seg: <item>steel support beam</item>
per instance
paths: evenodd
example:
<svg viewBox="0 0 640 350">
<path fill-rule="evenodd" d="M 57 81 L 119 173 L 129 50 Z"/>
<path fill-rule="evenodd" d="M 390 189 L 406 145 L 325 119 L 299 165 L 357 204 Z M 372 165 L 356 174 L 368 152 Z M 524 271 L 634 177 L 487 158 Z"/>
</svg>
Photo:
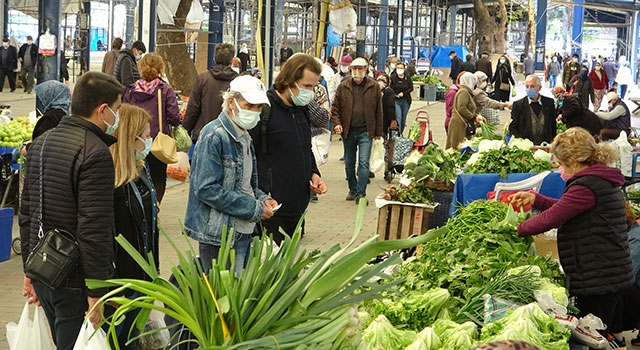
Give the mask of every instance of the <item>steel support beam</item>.
<svg viewBox="0 0 640 350">
<path fill-rule="evenodd" d="M 546 38 L 547 16 L 547 0 L 537 0 L 536 27 L 535 57 L 535 70 L 544 70 L 544 66 L 545 62 L 544 59 L 546 48 Z"/>
<path fill-rule="evenodd" d="M 61 37 L 61 28 L 60 24 L 61 12 L 61 0 L 39 0 L 38 4 L 39 18 L 39 32 L 44 33 L 48 30 L 50 34 L 56 36 L 58 49 L 57 54 L 50 56 L 38 55 L 38 60 L 36 70 L 38 84 L 50 80 L 59 80 L 60 76 L 60 50 L 63 46 L 63 34 Z M 89 46 L 87 42 L 87 47 Z"/>
<path fill-rule="evenodd" d="M 209 4 L 209 16 L 208 59 L 207 68 L 211 67 L 215 65 L 214 58 L 216 44 L 223 43 L 223 25 L 224 13 L 225 9 L 223 0 L 211 0 Z"/>
</svg>

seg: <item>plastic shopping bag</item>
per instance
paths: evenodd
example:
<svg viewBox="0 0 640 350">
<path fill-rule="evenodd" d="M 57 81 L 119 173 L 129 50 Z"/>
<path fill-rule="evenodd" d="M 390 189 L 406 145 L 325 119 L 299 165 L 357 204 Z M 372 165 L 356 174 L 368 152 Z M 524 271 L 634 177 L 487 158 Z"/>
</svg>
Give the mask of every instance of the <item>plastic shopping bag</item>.
<svg viewBox="0 0 640 350">
<path fill-rule="evenodd" d="M 322 133 L 311 138 L 312 149 L 317 166 L 325 164 L 328 160 L 328 156 L 331 143 L 331 132 L 327 129 L 322 128 Z"/>
<path fill-rule="evenodd" d="M 186 23 L 191 24 L 197 24 L 201 23 L 204 19 L 204 12 L 199 0 L 192 0 L 192 2 L 189 13 L 187 15 L 186 19 Z"/>
<path fill-rule="evenodd" d="M 164 320 L 164 314 L 156 310 L 152 310 L 150 313 L 149 318 L 142 332 L 142 336 L 139 341 L 139 347 L 143 349 L 160 349 L 165 347 L 170 341 L 170 334 L 168 329 Z"/>
<path fill-rule="evenodd" d="M 618 158 L 612 166 L 619 168 L 624 176 L 629 177 L 632 175 L 631 168 L 632 168 L 633 148 L 628 141 L 627 135 L 625 131 L 621 131 L 620 136 L 616 139 L 612 141 L 612 146 L 617 150 L 618 154 Z"/>
<path fill-rule="evenodd" d="M 173 135 L 176 142 L 176 148 L 178 152 L 189 152 L 192 145 L 192 141 L 190 136 L 187 130 L 182 126 L 178 126 L 173 128 Z"/>
<path fill-rule="evenodd" d="M 88 317 L 83 324 L 78 335 L 76 342 L 74 346 L 73 350 L 109 350 L 107 343 L 105 331 L 101 328 L 94 330 L 94 328 L 90 321 L 89 322 Z"/>
<path fill-rule="evenodd" d="M 53 350 L 49 333 L 49 328 L 42 307 L 36 306 L 33 322 L 29 317 L 29 304 L 25 303 L 20 319 L 18 324 L 11 322 L 6 325 L 6 334 L 10 350 Z"/>
<path fill-rule="evenodd" d="M 190 171 L 190 167 L 188 154 L 184 152 L 177 152 L 178 156 L 178 162 L 173 164 L 168 164 L 166 172 L 167 176 L 178 181 L 184 182 L 188 178 Z"/>
<path fill-rule="evenodd" d="M 370 168 L 370 172 L 376 173 L 384 169 L 385 162 L 384 157 L 385 152 L 384 145 L 382 139 L 375 139 L 372 146 L 370 156 L 370 162 L 369 166 Z"/>
<path fill-rule="evenodd" d="M 357 17 L 356 11 L 348 0 L 344 1 L 337 1 L 333 0 L 329 9 L 329 21 L 333 28 L 333 32 L 339 35 L 342 35 L 346 33 L 351 33 L 356 31 Z"/>
</svg>

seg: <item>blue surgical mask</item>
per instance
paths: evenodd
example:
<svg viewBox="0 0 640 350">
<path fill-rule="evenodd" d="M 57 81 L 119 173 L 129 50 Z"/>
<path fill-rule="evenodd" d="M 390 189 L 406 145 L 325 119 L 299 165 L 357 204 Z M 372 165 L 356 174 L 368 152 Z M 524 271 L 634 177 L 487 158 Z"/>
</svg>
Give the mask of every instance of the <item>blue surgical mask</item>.
<svg viewBox="0 0 640 350">
<path fill-rule="evenodd" d="M 526 89 L 527 98 L 533 99 L 537 97 L 538 95 L 538 93 L 535 88 L 530 88 Z"/>
<path fill-rule="evenodd" d="M 138 136 L 137 139 L 138 139 L 144 143 L 145 147 L 143 151 L 141 151 L 137 149 L 135 149 L 135 159 L 136 161 L 145 159 L 146 157 L 149 153 L 153 142 L 153 138 L 142 139 L 142 138 Z"/>
<path fill-rule="evenodd" d="M 309 104 L 313 98 L 315 93 L 311 90 L 300 88 L 296 82 L 296 86 L 298 87 L 299 91 L 298 95 L 294 95 L 291 89 L 289 87 L 289 90 L 291 94 L 292 102 L 297 106 L 305 106 Z"/>
<path fill-rule="evenodd" d="M 247 130 L 253 129 L 257 124 L 260 119 L 260 115 L 261 111 L 252 111 L 240 108 L 240 107 L 236 99 L 234 97 L 234 101 L 239 111 L 237 115 L 232 109 L 233 117 L 233 122 L 241 128 Z"/>
<path fill-rule="evenodd" d="M 107 107 L 115 117 L 115 121 L 113 125 L 110 124 L 103 119 L 104 124 L 108 126 L 105 132 L 106 134 L 111 135 L 116 131 L 119 123 L 119 111 L 114 112 L 111 108 L 107 106 Z"/>
</svg>

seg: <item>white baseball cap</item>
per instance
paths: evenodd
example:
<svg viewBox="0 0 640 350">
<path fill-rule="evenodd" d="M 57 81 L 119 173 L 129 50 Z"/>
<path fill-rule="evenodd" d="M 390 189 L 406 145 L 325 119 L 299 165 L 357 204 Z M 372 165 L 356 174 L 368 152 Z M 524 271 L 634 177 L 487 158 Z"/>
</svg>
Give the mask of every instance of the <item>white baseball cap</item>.
<svg viewBox="0 0 640 350">
<path fill-rule="evenodd" d="M 612 100 L 617 100 L 618 98 L 618 94 L 616 92 L 612 91 L 607 93 L 607 98 L 609 101 Z"/>
<path fill-rule="evenodd" d="M 368 62 L 364 58 L 360 57 L 358 57 L 349 65 L 351 66 L 366 67 L 368 66 Z"/>
<path fill-rule="evenodd" d="M 239 92 L 246 101 L 252 104 L 265 104 L 270 105 L 269 99 L 266 94 L 266 89 L 263 83 L 258 79 L 249 75 L 241 75 L 232 80 L 229 87 L 229 91 Z"/>
</svg>

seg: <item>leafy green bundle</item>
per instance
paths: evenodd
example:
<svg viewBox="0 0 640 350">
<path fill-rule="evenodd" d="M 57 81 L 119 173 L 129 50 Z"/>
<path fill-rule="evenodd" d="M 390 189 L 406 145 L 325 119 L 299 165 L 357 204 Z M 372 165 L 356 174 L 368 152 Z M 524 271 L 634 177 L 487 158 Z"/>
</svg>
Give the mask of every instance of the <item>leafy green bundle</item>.
<svg viewBox="0 0 640 350">
<path fill-rule="evenodd" d="M 457 176 L 459 167 L 462 163 L 463 157 L 459 152 L 444 152 L 436 143 L 429 143 L 425 148 L 422 154 L 417 160 L 413 161 L 415 158 L 410 156 L 404 170 L 409 178 L 416 179 L 427 177 L 435 181 L 441 180 L 448 181 L 453 181 Z"/>
<path fill-rule="evenodd" d="M 505 271 L 514 267 L 528 265 L 536 265 L 541 268 L 540 277 L 553 277 L 561 275 L 557 263 L 546 257 L 527 254 L 533 239 L 517 237 L 514 221 L 509 222 L 505 220 L 509 207 L 500 201 L 473 201 L 446 224 L 447 231 L 443 235 L 420 246 L 418 256 L 403 263 L 394 277 L 401 278 L 404 282 L 395 287 L 400 295 L 414 296 L 413 292 L 424 293 L 435 288 L 446 288 L 451 296 L 439 312 L 439 318 L 445 318 L 448 313 L 457 321 L 470 320 L 482 324 L 481 309 L 482 297 L 478 292 L 498 294 L 503 298 L 525 303 L 532 301 L 532 295 L 521 297 L 536 285 L 528 277 L 508 276 Z M 365 302 L 366 309 L 373 313 L 382 313 L 389 317 L 406 320 L 405 323 L 409 329 L 418 330 L 430 325 L 430 318 L 424 316 L 424 321 L 418 321 L 424 310 L 404 309 L 404 315 L 396 315 L 392 308 L 385 310 L 374 302 Z M 392 292 L 383 292 L 384 297 L 390 299 L 397 298 Z M 409 300 L 398 303 L 413 303 Z"/>
<path fill-rule="evenodd" d="M 501 177 L 506 178 L 509 173 L 517 173 L 542 172 L 551 169 L 551 163 L 534 158 L 532 153 L 529 149 L 524 150 L 519 148 L 504 147 L 496 150 L 489 150 L 481 153 L 479 158 L 472 164 L 467 166 L 464 171 L 471 174 L 484 173 L 498 173 Z"/>
</svg>

